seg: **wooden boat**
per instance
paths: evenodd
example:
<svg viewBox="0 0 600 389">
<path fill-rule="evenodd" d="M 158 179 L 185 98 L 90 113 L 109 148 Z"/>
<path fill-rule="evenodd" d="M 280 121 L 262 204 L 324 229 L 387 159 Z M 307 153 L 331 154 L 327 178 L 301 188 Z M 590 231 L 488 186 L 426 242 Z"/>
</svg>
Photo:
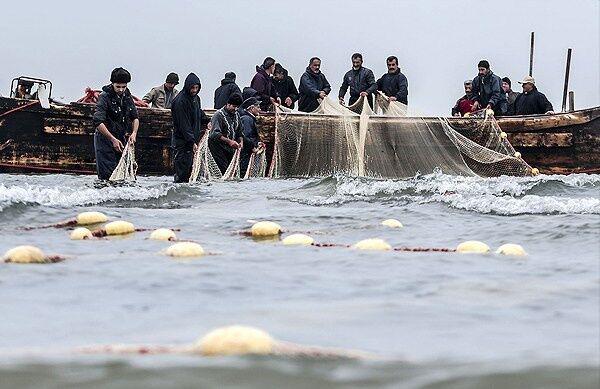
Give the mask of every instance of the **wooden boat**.
<svg viewBox="0 0 600 389">
<path fill-rule="evenodd" d="M 36 101 L 12 98 L 0 97 L 0 172 L 26 173 L 41 172 L 95 174 L 95 166 L 92 117 L 94 109 L 93 104 L 71 103 L 67 105 L 51 104 L 49 109 L 43 109 Z M 545 174 L 600 173 L 600 106 L 576 111 L 551 115 L 519 116 L 498 118 L 498 123 L 507 134 L 510 141 L 528 163 Z M 172 160 L 170 141 L 172 124 L 169 110 L 138 108 L 140 123 L 136 153 L 140 175 L 172 175 Z M 260 116 L 258 124 L 262 140 L 266 143 L 269 157 L 272 151 L 275 125 L 273 113 Z M 475 126 L 479 118 L 449 118 L 450 123 L 462 127 Z M 409 121 L 416 119 L 408 117 L 401 119 Z M 437 118 L 423 118 L 427 120 L 437 120 Z M 214 111 L 206 110 L 209 115 Z"/>
</svg>

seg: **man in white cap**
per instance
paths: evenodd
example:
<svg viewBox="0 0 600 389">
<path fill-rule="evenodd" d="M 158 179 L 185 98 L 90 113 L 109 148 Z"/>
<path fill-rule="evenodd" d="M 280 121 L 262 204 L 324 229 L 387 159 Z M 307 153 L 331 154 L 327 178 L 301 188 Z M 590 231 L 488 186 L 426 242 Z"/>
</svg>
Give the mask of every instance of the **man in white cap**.
<svg viewBox="0 0 600 389">
<path fill-rule="evenodd" d="M 515 114 L 518 115 L 553 114 L 553 107 L 544 94 L 538 91 L 535 85 L 535 79 L 530 76 L 525 76 L 523 81 L 519 81 L 523 89 L 523 93 L 519 95 L 515 101 Z"/>
</svg>

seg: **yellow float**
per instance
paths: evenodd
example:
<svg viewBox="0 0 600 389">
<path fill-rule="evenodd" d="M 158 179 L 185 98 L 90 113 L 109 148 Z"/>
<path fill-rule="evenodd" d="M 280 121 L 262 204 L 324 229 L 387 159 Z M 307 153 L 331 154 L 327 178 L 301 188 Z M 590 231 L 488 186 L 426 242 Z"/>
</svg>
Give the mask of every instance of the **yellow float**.
<svg viewBox="0 0 600 389">
<path fill-rule="evenodd" d="M 165 250 L 165 254 L 174 257 L 195 257 L 204 255 L 204 250 L 201 245 L 193 242 L 179 242 L 172 245 Z"/>
<path fill-rule="evenodd" d="M 496 250 L 497 255 L 498 254 L 510 256 L 527 256 L 527 253 L 521 245 L 509 243 L 501 246 Z"/>
<path fill-rule="evenodd" d="M 251 235 L 254 237 L 266 237 L 278 235 L 281 233 L 282 229 L 280 225 L 276 223 L 269 221 L 261 221 L 254 224 L 251 228 Z"/>
<path fill-rule="evenodd" d="M 384 226 L 392 228 L 402 228 L 403 226 L 401 222 L 395 219 L 387 219 L 383 221 L 380 223 Z"/>
<path fill-rule="evenodd" d="M 26 245 L 21 245 L 23 246 L 18 246 L 11 249 L 6 252 L 3 257 L 3 261 L 9 263 L 28 264 L 41 263 L 45 263 L 47 262 L 44 254 L 41 249 L 34 246 Z"/>
<path fill-rule="evenodd" d="M 256 328 L 237 325 L 214 329 L 195 343 L 193 347 L 195 351 L 207 356 L 245 355 L 250 354 L 266 355 L 272 353 L 276 342 L 269 334 L 262 330 Z"/>
<path fill-rule="evenodd" d="M 102 223 L 107 222 L 108 218 L 105 214 L 95 211 L 91 211 L 87 212 L 84 212 L 77 214 L 76 221 L 78 225 L 86 225 Z"/>
<path fill-rule="evenodd" d="M 90 230 L 84 227 L 78 227 L 73 230 L 70 235 L 70 239 L 73 240 L 78 240 L 91 239 L 93 236 Z"/>
<path fill-rule="evenodd" d="M 488 245 L 482 242 L 473 240 L 471 241 L 466 241 L 459 244 L 455 250 L 459 253 L 477 253 L 481 254 L 483 253 L 487 253 L 491 250 Z"/>
<path fill-rule="evenodd" d="M 291 235 L 286 237 L 281 241 L 285 245 L 310 245 L 314 243 L 314 239 L 311 237 L 307 235 L 303 234 L 293 234 Z"/>
<path fill-rule="evenodd" d="M 353 248 L 361 250 L 372 250 L 385 251 L 393 249 L 388 243 L 381 239 L 376 238 L 374 239 L 368 239 L 362 240 L 356 243 Z"/>
<path fill-rule="evenodd" d="M 117 220 L 119 221 L 114 221 L 106 224 L 104 229 L 107 235 L 122 235 L 131 233 L 135 232 L 135 228 L 133 224 L 129 222 L 121 220 Z"/>
<path fill-rule="evenodd" d="M 164 228 L 160 228 L 155 230 L 150 234 L 150 239 L 155 240 L 167 241 L 176 239 L 176 235 L 174 231 L 170 229 Z"/>
</svg>

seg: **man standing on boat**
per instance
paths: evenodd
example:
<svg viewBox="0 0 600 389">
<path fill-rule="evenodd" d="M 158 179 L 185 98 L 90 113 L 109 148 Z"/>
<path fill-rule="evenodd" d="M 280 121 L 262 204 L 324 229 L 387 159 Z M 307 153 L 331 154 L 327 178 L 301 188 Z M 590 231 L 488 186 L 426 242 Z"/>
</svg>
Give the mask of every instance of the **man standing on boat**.
<svg viewBox="0 0 600 389">
<path fill-rule="evenodd" d="M 281 100 L 283 106 L 289 109 L 295 109 L 295 103 L 298 99 L 298 91 L 291 76 L 289 76 L 288 72 L 281 64 L 277 63 L 275 67 L 273 78 L 273 84 L 276 91 L 278 95 Z"/>
<path fill-rule="evenodd" d="M 179 82 L 179 76 L 175 73 L 170 73 L 166 78 L 166 80 L 164 84 L 153 88 L 141 99 L 153 107 L 154 108 L 170 109 L 173 101 L 175 97 L 179 91 L 175 87 Z"/>
<path fill-rule="evenodd" d="M 194 73 L 190 73 L 186 78 L 182 92 L 177 95 L 173 102 L 171 109 L 173 124 L 172 141 L 172 145 L 174 152 L 174 182 L 179 183 L 188 182 L 191 174 L 194 154 L 195 154 L 205 126 L 209 123 L 209 118 L 201 108 L 201 102 L 198 94 L 201 88 L 200 80 Z"/>
<path fill-rule="evenodd" d="M 221 80 L 221 85 L 215 90 L 214 97 L 214 108 L 219 109 L 225 106 L 230 96 L 236 93 L 241 94 L 241 91 L 239 87 L 236 83 L 236 74 L 233 72 L 227 72 L 223 80 Z"/>
<path fill-rule="evenodd" d="M 474 111 L 484 108 L 489 109 L 493 109 L 495 116 L 502 116 L 506 114 L 507 110 L 507 103 L 506 96 L 501 87 L 502 82 L 499 76 L 495 75 L 490 69 L 490 63 L 486 60 L 481 60 L 478 64 L 478 74 L 473 80 L 473 94 L 475 102 Z"/>
<path fill-rule="evenodd" d="M 94 137 L 94 143 L 97 171 L 99 179 L 108 180 L 118 163 L 126 142 L 126 134 L 130 133 L 128 142 L 135 143 L 139 124 L 138 114 L 131 94 L 126 85 L 131 81 L 130 73 L 122 68 L 115 68 L 111 74 L 111 84 L 104 86 L 96 104 L 93 121 L 96 131 Z"/>
<path fill-rule="evenodd" d="M 377 90 L 377 84 L 373 72 L 369 69 L 362 66 L 363 62 L 363 56 L 359 53 L 354 53 L 351 58 L 352 60 L 352 69 L 347 72 L 344 76 L 342 85 L 339 91 L 339 100 L 340 104 L 344 105 L 344 97 L 349 87 L 350 91 L 349 105 L 353 104 L 361 97 L 367 97 L 370 105 L 373 106 L 372 94 Z"/>
<path fill-rule="evenodd" d="M 507 76 L 502 79 L 502 89 L 506 95 L 507 101 L 507 116 L 515 115 L 515 103 L 516 99 L 520 94 L 520 93 L 512 91 L 511 86 L 511 81 Z"/>
<path fill-rule="evenodd" d="M 209 149 L 222 174 L 226 171 L 233 157 L 236 150 L 243 148 L 243 136 L 241 119 L 237 108 L 242 104 L 242 96 L 239 94 L 234 94 L 229 99 L 226 105 L 222 108 L 216 111 L 211 120 L 211 127 L 209 138 Z"/>
<path fill-rule="evenodd" d="M 407 98 L 408 96 L 408 81 L 404 74 L 402 74 L 398 66 L 398 58 L 394 56 L 390 56 L 386 60 L 388 72 L 381 77 L 377 82 L 377 90 L 385 94 L 392 101 L 397 101 L 406 105 L 408 104 Z"/>
<path fill-rule="evenodd" d="M 274 72 L 275 66 L 275 59 L 268 57 L 264 59 L 262 66 L 256 66 L 256 73 L 251 82 L 250 87 L 258 92 L 258 97 L 261 102 L 260 106 L 262 111 L 269 111 L 276 104 L 281 104 L 281 100 L 278 96 L 271 78 Z"/>
<path fill-rule="evenodd" d="M 519 81 L 523 89 L 523 93 L 516 98 L 515 105 L 515 114 L 518 115 L 552 114 L 554 113 L 552 104 L 548 100 L 544 94 L 538 91 L 535 85 L 535 79 L 530 76 L 525 76 L 523 81 Z"/>
<path fill-rule="evenodd" d="M 298 109 L 303 112 L 311 112 L 317 109 L 322 101 L 331 91 L 331 87 L 324 74 L 320 71 L 321 61 L 317 56 L 310 59 L 310 60 L 305 72 L 300 79 L 299 92 L 299 104 Z"/>
<path fill-rule="evenodd" d="M 473 112 L 473 108 L 475 101 L 473 100 L 472 89 L 472 81 L 467 79 L 464 83 L 464 87 L 465 95 L 458 100 L 455 105 L 451 110 L 452 116 L 464 116 Z"/>
</svg>

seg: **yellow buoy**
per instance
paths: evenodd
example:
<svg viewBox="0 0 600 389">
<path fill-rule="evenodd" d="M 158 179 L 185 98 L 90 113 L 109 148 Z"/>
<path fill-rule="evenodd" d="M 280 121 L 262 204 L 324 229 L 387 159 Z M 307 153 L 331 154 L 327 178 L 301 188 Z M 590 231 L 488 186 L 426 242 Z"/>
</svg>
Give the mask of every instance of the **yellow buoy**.
<svg viewBox="0 0 600 389">
<path fill-rule="evenodd" d="M 487 253 L 491 250 L 488 245 L 482 242 L 478 241 L 466 241 L 461 243 L 457 246 L 456 251 L 460 253 Z"/>
<path fill-rule="evenodd" d="M 376 238 L 374 239 L 368 239 L 362 240 L 356 243 L 353 247 L 357 249 L 364 250 L 378 250 L 382 251 L 391 250 L 392 248 L 388 243 L 381 239 Z"/>
<path fill-rule="evenodd" d="M 501 246 L 496 250 L 497 255 L 498 254 L 510 256 L 527 256 L 527 253 L 521 245 L 509 243 Z"/>
<path fill-rule="evenodd" d="M 292 235 L 285 237 L 282 242 L 285 245 L 310 245 L 314 243 L 314 239 L 311 237 L 307 235 L 303 234 L 292 234 Z"/>
<path fill-rule="evenodd" d="M 21 245 L 23 246 L 18 246 L 11 249 L 6 252 L 3 257 L 3 261 L 13 263 L 25 264 L 36 263 L 46 263 L 45 256 L 43 252 L 38 248 L 34 246 L 26 245 Z"/>
<path fill-rule="evenodd" d="M 256 328 L 236 325 L 216 329 L 211 331 L 195 343 L 193 347 L 202 354 L 208 356 L 216 356 L 237 355 L 258 354 L 263 355 L 272 353 L 276 342 L 267 332 Z"/>
<path fill-rule="evenodd" d="M 281 233 L 281 227 L 279 224 L 269 221 L 261 221 L 254 224 L 251 228 L 251 232 L 252 236 L 259 237 L 264 237 L 277 235 Z"/>
<path fill-rule="evenodd" d="M 160 228 L 155 230 L 150 234 L 150 239 L 155 240 L 167 241 L 176 239 L 176 235 L 174 231 L 170 229 L 164 228 Z"/>
<path fill-rule="evenodd" d="M 380 223 L 384 226 L 392 228 L 402 228 L 403 226 L 401 222 L 395 219 L 387 219 L 383 221 Z"/>
<path fill-rule="evenodd" d="M 107 235 L 122 235 L 131 233 L 135 232 L 135 228 L 132 223 L 125 221 L 120 220 L 114 221 L 106 224 L 105 229 Z"/>
<path fill-rule="evenodd" d="M 84 227 L 78 227 L 73 230 L 70 235 L 70 239 L 73 240 L 78 240 L 91 239 L 93 236 L 90 230 Z"/>
<path fill-rule="evenodd" d="M 517 158 L 521 158 L 521 153 L 517 151 L 517 152 L 514 153 L 514 157 Z"/>
<path fill-rule="evenodd" d="M 501 131 L 500 134 L 501 139 L 506 139 L 507 137 L 507 133 L 506 133 L 503 131 Z"/>
<path fill-rule="evenodd" d="M 177 257 L 190 257 L 201 256 L 205 254 L 204 250 L 201 245 L 193 242 L 179 242 L 172 245 L 165 250 L 165 254 L 170 256 Z"/>
<path fill-rule="evenodd" d="M 100 212 L 94 211 L 87 212 L 83 212 L 78 214 L 76 220 L 78 225 L 85 225 L 102 223 L 107 221 L 108 219 L 106 215 Z"/>
<path fill-rule="evenodd" d="M 532 168 L 531 173 L 534 177 L 535 176 L 539 175 L 539 169 L 537 168 Z"/>
</svg>

